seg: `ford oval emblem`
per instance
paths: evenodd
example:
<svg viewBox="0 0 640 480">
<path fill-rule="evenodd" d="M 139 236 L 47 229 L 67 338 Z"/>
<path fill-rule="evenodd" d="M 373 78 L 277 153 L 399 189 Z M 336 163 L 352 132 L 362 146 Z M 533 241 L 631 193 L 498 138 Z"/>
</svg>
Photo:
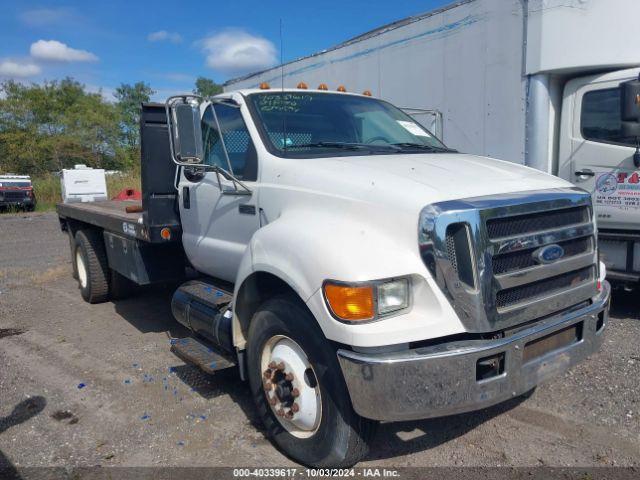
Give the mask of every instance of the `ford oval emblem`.
<svg viewBox="0 0 640 480">
<path fill-rule="evenodd" d="M 556 244 L 552 244 L 543 247 L 533 252 L 533 257 L 536 262 L 542 264 L 550 264 L 564 257 L 565 252 L 561 246 Z"/>
</svg>

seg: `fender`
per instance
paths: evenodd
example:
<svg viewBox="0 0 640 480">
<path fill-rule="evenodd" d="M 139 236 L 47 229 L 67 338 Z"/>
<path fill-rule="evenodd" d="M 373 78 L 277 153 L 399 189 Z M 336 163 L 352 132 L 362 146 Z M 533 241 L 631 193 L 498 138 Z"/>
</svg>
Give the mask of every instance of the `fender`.
<svg viewBox="0 0 640 480">
<path fill-rule="evenodd" d="M 393 228 L 394 224 L 399 227 L 407 221 L 381 221 L 379 229 L 375 223 L 362 221 L 371 217 L 352 212 L 334 213 L 326 210 L 300 208 L 287 210 L 278 218 L 255 233 L 243 257 L 236 280 L 235 300 L 246 278 L 258 271 L 273 274 L 288 284 L 308 306 L 327 339 L 354 346 L 370 346 L 387 345 L 463 332 L 463 328 L 448 301 L 437 287 L 419 257 L 417 231 L 403 232 Z M 321 287 L 325 280 L 356 282 L 398 277 L 411 276 L 414 301 L 413 307 L 409 312 L 382 320 L 359 325 L 342 323 L 332 316 L 325 305 Z M 241 349 L 245 341 L 238 318 L 234 318 L 234 343 Z"/>
</svg>

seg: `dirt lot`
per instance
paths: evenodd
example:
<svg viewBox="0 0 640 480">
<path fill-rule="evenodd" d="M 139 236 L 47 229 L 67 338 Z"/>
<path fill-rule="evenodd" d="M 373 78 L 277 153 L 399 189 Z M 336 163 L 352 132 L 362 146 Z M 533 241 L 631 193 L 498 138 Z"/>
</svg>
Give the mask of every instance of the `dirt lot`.
<svg viewBox="0 0 640 480">
<path fill-rule="evenodd" d="M 246 387 L 231 370 L 211 377 L 185 365 L 169 352 L 169 338 L 185 335 L 184 329 L 172 319 L 169 307 L 171 290 L 145 290 L 133 299 L 91 306 L 82 301 L 70 271 L 67 237 L 60 232 L 55 214 L 0 215 L 0 465 L 29 466 L 73 465 L 180 466 L 284 466 L 293 464 L 265 440 Z M 431 466 L 458 465 L 575 466 L 640 465 L 640 301 L 627 293 L 614 296 L 612 317 L 603 350 L 562 377 L 539 387 L 530 398 L 517 400 L 484 411 L 442 419 L 381 425 L 369 458 L 360 466 Z"/>
</svg>

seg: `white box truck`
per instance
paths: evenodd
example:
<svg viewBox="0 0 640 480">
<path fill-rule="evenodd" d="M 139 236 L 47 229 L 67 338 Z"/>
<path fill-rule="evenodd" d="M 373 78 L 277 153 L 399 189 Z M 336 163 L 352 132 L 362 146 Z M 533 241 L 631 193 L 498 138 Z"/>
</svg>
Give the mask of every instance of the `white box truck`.
<svg viewBox="0 0 640 480">
<path fill-rule="evenodd" d="M 640 162 L 634 162 L 636 139 L 622 132 L 619 84 L 638 78 L 640 62 L 637 31 L 640 3 L 636 0 L 462 0 L 441 9 L 389 24 L 321 52 L 278 67 L 227 82 L 225 89 L 254 88 L 265 82 L 292 88 L 302 81 L 314 87 L 324 82 L 334 90 L 340 83 L 353 92 L 372 91 L 374 95 L 416 112 L 434 110 L 442 113 L 443 142 L 459 151 L 517 162 L 561 177 L 592 193 L 597 213 L 601 250 L 610 278 L 625 286 L 637 284 L 640 276 Z"/>
<path fill-rule="evenodd" d="M 288 455 L 302 464 L 318 467 L 346 467 L 364 458 L 377 421 L 398 421 L 450 415 L 482 408 L 525 394 L 541 382 L 562 373 L 597 350 L 605 339 L 610 293 L 603 264 L 599 263 L 592 195 L 559 178 L 513 163 L 451 151 L 400 109 L 371 96 L 306 89 L 272 90 L 263 85 L 263 89 L 241 90 L 206 99 L 188 95 L 170 99 L 166 106 L 145 104 L 141 115 L 142 203 L 119 201 L 58 204 L 60 224 L 70 237 L 73 270 L 84 299 L 95 304 L 128 293 L 131 285 L 184 279 L 187 266 L 198 272 L 199 278 L 185 281 L 173 294 L 172 313 L 193 335 L 172 341 L 172 349 L 180 358 L 210 373 L 235 366 L 248 385 L 269 437 Z"/>
</svg>

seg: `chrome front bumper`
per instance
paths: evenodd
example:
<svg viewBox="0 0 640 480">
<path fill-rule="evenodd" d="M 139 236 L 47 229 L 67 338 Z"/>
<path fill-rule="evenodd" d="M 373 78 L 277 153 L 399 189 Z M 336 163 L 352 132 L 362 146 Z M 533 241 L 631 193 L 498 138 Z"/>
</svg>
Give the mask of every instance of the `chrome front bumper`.
<svg viewBox="0 0 640 480">
<path fill-rule="evenodd" d="M 499 339 L 458 341 L 399 352 L 380 354 L 366 354 L 342 349 L 338 350 L 338 357 L 355 412 L 369 419 L 392 421 L 411 420 L 443 416 L 477 410 L 494 405 L 527 392 L 543 381 L 563 373 L 571 367 L 599 349 L 608 318 L 610 285 L 603 281 L 602 290 L 589 306 L 545 319 L 530 327 Z M 477 380 L 478 362 L 491 357 L 503 358 L 502 367 L 490 378 Z M 566 335 L 576 333 L 573 340 Z"/>
</svg>

